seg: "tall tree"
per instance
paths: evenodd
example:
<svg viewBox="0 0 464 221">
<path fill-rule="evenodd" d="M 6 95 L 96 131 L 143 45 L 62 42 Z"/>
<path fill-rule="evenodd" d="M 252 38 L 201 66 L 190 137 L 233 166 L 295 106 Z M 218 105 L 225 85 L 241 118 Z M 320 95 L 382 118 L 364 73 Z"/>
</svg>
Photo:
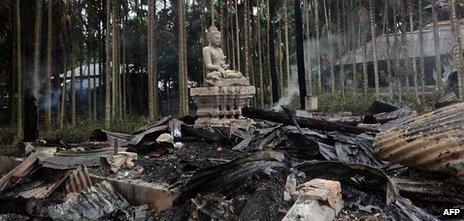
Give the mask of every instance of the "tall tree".
<svg viewBox="0 0 464 221">
<path fill-rule="evenodd" d="M 337 49 L 338 55 L 338 59 L 341 59 L 344 53 L 344 40 L 345 38 L 343 37 L 344 31 L 343 23 L 344 9 L 345 5 L 343 0 L 341 1 L 336 1 L 338 2 L 337 7 L 337 18 L 336 23 L 338 31 L 337 41 L 338 47 L 338 51 Z M 339 66 L 339 76 L 340 88 L 342 91 L 344 96 L 345 84 L 345 80 L 344 65 L 342 64 L 340 65 Z"/>
<path fill-rule="evenodd" d="M 45 127 L 47 130 L 51 129 L 51 120 L 52 116 L 51 111 L 51 89 L 52 65 L 52 61 L 53 33 L 53 0 L 48 0 L 48 8 L 47 25 L 47 29 L 46 62 L 46 66 L 45 85 L 44 83 L 45 91 Z"/>
<path fill-rule="evenodd" d="M 248 1 L 244 1 L 244 19 L 243 23 L 244 37 L 244 65 L 245 75 L 246 77 L 250 76 L 249 63 L 249 40 L 248 42 L 249 34 L 249 14 Z"/>
<path fill-rule="evenodd" d="M 155 49 L 155 8 L 155 0 L 149 0 L 148 3 L 148 62 L 148 103 L 149 117 L 152 121 L 157 117 L 158 113 L 157 90 L 157 75 L 156 70 Z"/>
<path fill-rule="evenodd" d="M 359 11 L 359 15 L 361 23 L 361 27 L 359 29 L 359 36 L 362 47 L 362 59 L 363 83 L 363 91 L 366 95 L 367 93 L 368 87 L 368 83 L 367 62 L 367 46 L 366 33 L 364 33 L 363 29 L 368 27 L 364 27 L 367 26 L 368 15 L 365 8 L 361 6 Z"/>
<path fill-rule="evenodd" d="M 350 21 L 350 27 L 351 25 L 350 32 L 351 54 L 352 58 L 352 71 L 353 93 L 357 93 L 358 88 L 357 75 L 357 68 L 356 57 L 355 57 L 357 45 L 356 46 L 355 33 L 355 17 L 354 15 L 355 7 L 353 3 L 353 0 L 350 0 L 349 3 L 350 8 L 352 13 L 351 12 Z"/>
<path fill-rule="evenodd" d="M 259 103 L 261 108 L 264 108 L 265 99 L 264 96 L 264 92 L 265 88 L 264 85 L 263 66 L 262 52 L 263 48 L 262 49 L 262 44 L 258 43 L 258 65 L 259 73 L 258 77 L 259 81 Z M 256 25 L 257 27 L 256 29 L 257 39 L 262 39 L 261 30 L 261 29 L 262 7 L 260 5 L 258 8 Z"/>
<path fill-rule="evenodd" d="M 426 80 L 425 75 L 426 75 L 425 71 L 425 67 L 424 48 L 424 43 L 423 20 L 422 9 L 422 5 L 421 1 L 418 1 L 418 9 L 419 35 L 419 69 L 420 73 L 421 91 L 423 98 L 425 101 Z"/>
<path fill-rule="evenodd" d="M 392 101 L 394 97 L 393 90 L 393 81 L 392 70 L 391 47 L 391 43 L 389 34 L 390 20 L 390 4 L 387 0 L 387 2 L 385 2 L 385 11 L 384 9 L 385 16 L 383 32 L 383 34 L 387 36 L 386 41 L 387 45 L 386 47 L 386 51 L 387 59 L 386 57 L 387 68 L 386 72 L 387 76 L 386 77 L 388 84 L 389 92 L 389 96 Z"/>
<path fill-rule="evenodd" d="M 237 70 L 240 71 L 241 69 L 241 63 L 240 48 L 241 50 L 240 43 L 240 35 L 239 20 L 238 1 L 239 0 L 234 0 L 234 6 L 235 28 L 236 42 L 237 60 Z"/>
<path fill-rule="evenodd" d="M 42 0 L 37 0 L 36 5 L 37 3 L 37 8 L 35 21 L 34 38 L 34 60 L 33 81 L 33 95 L 38 103 L 39 97 L 40 84 L 39 80 L 40 72 L 40 67 L 41 37 L 41 33 L 42 5 Z"/>
<path fill-rule="evenodd" d="M 16 74 L 17 78 L 16 80 L 17 84 L 16 89 L 17 87 L 17 101 L 16 108 L 17 106 L 16 113 L 17 118 L 16 125 L 16 138 L 20 140 L 23 136 L 23 113 L 22 115 L 23 107 L 22 109 L 23 103 L 23 94 L 22 79 L 23 81 L 22 73 L 21 50 L 21 15 L 20 11 L 21 7 L 20 4 L 20 0 L 16 0 L 15 9 L 15 19 L 16 41 Z"/>
<path fill-rule="evenodd" d="M 66 108 L 67 87 L 67 58 L 66 51 L 64 48 L 63 53 L 64 51 L 63 62 L 63 79 L 61 93 L 60 110 L 58 119 L 59 127 L 60 130 L 63 129 L 65 116 Z"/>
<path fill-rule="evenodd" d="M 397 8 L 396 4 L 393 8 L 393 15 L 394 43 L 394 53 L 395 61 L 394 59 L 395 74 L 397 90 L 398 98 L 398 102 L 401 106 L 403 101 L 402 98 L 402 75 L 402 71 L 400 68 L 400 50 L 398 36 L 398 29 L 397 12 Z"/>
<path fill-rule="evenodd" d="M 436 63 L 435 77 L 437 90 L 439 91 L 440 95 L 442 95 L 444 91 L 442 77 L 442 64 L 441 59 L 440 44 L 439 42 L 440 38 L 438 30 L 437 6 L 437 0 L 432 0 L 432 11 L 433 27 L 434 45 L 436 60 L 435 59 Z"/>
<path fill-rule="evenodd" d="M 331 31 L 331 18 L 330 1 L 328 7 L 326 1 L 323 1 L 323 5 L 325 18 L 325 25 L 328 38 L 329 54 L 330 75 L 330 90 L 332 93 L 335 92 L 335 82 L 334 63 L 334 56 L 333 41 Z"/>
<path fill-rule="evenodd" d="M 179 0 L 177 3 L 177 18 L 178 22 L 177 26 L 178 30 L 178 71 L 179 93 L 179 114 L 183 116 L 188 114 L 189 110 L 188 109 L 188 94 L 187 81 L 186 58 L 186 48 L 185 25 L 185 8 L 184 10 L 185 5 L 184 0 Z"/>
<path fill-rule="evenodd" d="M 456 0 L 450 0 L 451 22 L 451 30 L 453 38 L 453 58 L 457 72 L 458 84 L 458 96 L 461 101 L 463 101 L 464 99 L 464 93 L 463 82 L 464 74 L 462 56 L 462 40 L 460 32 L 460 25 L 459 20 L 457 16 L 456 5 Z"/>
<path fill-rule="evenodd" d="M 267 74 L 268 84 L 266 88 L 265 86 L 265 91 L 268 96 L 264 96 L 268 98 L 269 98 L 269 106 L 271 107 L 273 104 L 275 97 L 273 97 L 274 92 L 273 79 L 272 81 L 273 72 L 272 68 L 275 68 L 275 63 L 271 63 L 271 51 L 274 50 L 270 48 L 274 46 L 274 39 L 272 39 L 272 44 L 271 41 L 271 17 L 270 4 L 274 4 L 275 1 L 266 1 L 265 7 L 266 17 L 266 27 L 265 25 L 266 30 L 265 34 L 266 38 L 266 64 L 267 70 L 268 76 Z"/>
<path fill-rule="evenodd" d="M 112 115 L 114 118 L 118 116 L 118 89 L 119 66 L 118 59 L 119 52 L 118 47 L 118 12 L 118 2 L 113 2 L 112 5 L 111 9 L 112 13 L 112 33 L 111 37 L 112 55 L 112 77 L 111 100 L 111 111 Z"/>
<path fill-rule="evenodd" d="M 300 96 L 300 107 L 301 109 L 305 109 L 305 102 L 306 90 L 305 69 L 304 65 L 303 34 L 303 27 L 302 14 L 300 5 L 300 1 L 295 1 L 294 8 L 295 25 L 296 25 L 295 31 L 296 41 L 297 64 L 298 74 L 298 80 Z"/>
<path fill-rule="evenodd" d="M 279 99 L 279 93 L 278 86 L 279 84 L 278 79 L 276 58 L 275 47 L 276 49 L 275 41 L 277 36 L 276 33 L 276 23 L 271 21 L 276 13 L 276 1 L 269 1 L 267 6 L 268 8 L 268 16 L 267 21 L 269 26 L 267 30 L 268 30 L 267 34 L 268 38 L 268 54 L 269 68 L 271 87 L 271 93 L 272 101 L 270 102 L 270 106 L 272 106 L 273 101 L 278 101 Z"/>
<path fill-rule="evenodd" d="M 414 92 L 417 103 L 419 101 L 418 84 L 418 72 L 416 58 L 415 54 L 411 57 L 411 61 L 413 69 L 414 77 L 413 75 L 414 82 L 413 80 Z M 413 20 L 414 13 L 413 0 L 408 0 L 409 27 L 410 29 L 411 34 L 414 30 L 414 18 Z M 412 49 L 410 50 L 416 51 L 416 48 Z M 404 48 L 407 45 L 403 45 Z M 415 43 L 414 46 L 415 48 Z"/>
<path fill-rule="evenodd" d="M 377 52 L 376 33 L 376 22 L 374 2 L 376 0 L 371 0 L 369 1 L 370 7 L 370 24 L 371 32 L 372 44 L 372 48 L 374 68 L 374 73 L 375 89 L 375 93 L 376 99 L 379 99 L 379 92 L 380 94 L 379 87 L 379 72 L 378 63 Z"/>
<path fill-rule="evenodd" d="M 290 62 L 289 43 L 289 35 L 288 31 L 289 27 L 288 4 L 288 0 L 283 0 L 283 13 L 284 19 L 283 17 L 284 27 L 284 38 L 285 58 L 285 69 L 286 77 L 287 81 L 290 81 L 290 74 L 291 76 L 290 69 Z M 288 82 L 287 85 L 289 85 Z"/>
<path fill-rule="evenodd" d="M 107 0 L 106 3 L 106 35 L 105 39 L 106 57 L 106 62 L 105 90 L 105 128 L 109 129 L 111 125 L 111 120 L 112 116 L 111 111 L 111 78 L 112 80 L 111 73 L 112 73 L 111 68 L 111 45 L 110 41 L 111 31 L 111 8 L 112 2 L 111 0 Z"/>
<path fill-rule="evenodd" d="M 318 89 L 319 93 L 322 92 L 322 68 L 321 53 L 320 38 L 321 34 L 320 29 L 319 7 L 319 1 L 314 1 L 314 12 L 315 22 L 316 36 L 316 40 L 317 54 L 316 52 L 317 58 L 316 57 L 317 67 L 317 73 L 318 83 L 317 81 Z"/>
<path fill-rule="evenodd" d="M 71 70 L 71 117 L 71 127 L 74 128 L 76 127 L 76 122 L 77 118 L 76 113 L 76 76 L 75 71 L 77 54 L 76 45 L 74 41 L 76 39 L 73 37 L 75 33 L 74 32 L 71 36 L 71 62 L 70 66 Z M 70 27 L 74 28 L 73 27 L 73 24 L 71 23 Z"/>
<path fill-rule="evenodd" d="M 306 51 L 304 53 L 306 54 L 305 59 L 305 69 L 306 89 L 307 93 L 306 96 L 311 96 L 312 94 L 312 74 L 311 51 L 310 46 L 311 48 L 310 33 L 310 19 L 308 2 L 305 0 L 303 0 L 303 19 L 305 28 L 306 40 L 307 38 L 306 43 L 307 42 L 305 46 Z"/>
</svg>

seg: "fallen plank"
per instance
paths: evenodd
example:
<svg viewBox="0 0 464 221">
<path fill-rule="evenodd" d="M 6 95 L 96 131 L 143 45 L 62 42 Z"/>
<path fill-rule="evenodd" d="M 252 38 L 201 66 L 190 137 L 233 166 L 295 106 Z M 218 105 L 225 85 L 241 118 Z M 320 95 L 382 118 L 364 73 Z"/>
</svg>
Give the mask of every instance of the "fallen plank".
<svg viewBox="0 0 464 221">
<path fill-rule="evenodd" d="M 352 126 L 340 123 L 327 121 L 327 120 L 313 118 L 307 117 L 300 117 L 296 116 L 291 119 L 286 113 L 269 110 L 268 111 L 254 108 L 244 107 L 242 111 L 243 116 L 249 118 L 265 120 L 288 125 L 294 125 L 294 119 L 298 125 L 302 128 L 307 128 L 324 131 L 337 131 L 345 133 L 359 134 L 369 132 L 375 133 L 379 131 L 376 130 L 369 129 L 363 128 L 359 128 Z"/>
<path fill-rule="evenodd" d="M 17 184 L 27 175 L 37 168 L 39 164 L 39 159 L 33 154 L 31 154 L 21 163 L 1 178 L 0 179 L 0 191 L 2 191 Z"/>
</svg>

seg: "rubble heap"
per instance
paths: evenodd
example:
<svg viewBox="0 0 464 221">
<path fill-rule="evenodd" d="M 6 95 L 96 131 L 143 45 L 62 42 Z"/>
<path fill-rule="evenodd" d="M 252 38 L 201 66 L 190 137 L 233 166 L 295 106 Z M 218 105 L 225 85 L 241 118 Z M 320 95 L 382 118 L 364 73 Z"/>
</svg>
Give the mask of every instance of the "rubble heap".
<svg viewBox="0 0 464 221">
<path fill-rule="evenodd" d="M 461 148 L 453 135 L 460 131 L 461 121 L 454 118 L 464 111 L 461 103 L 421 116 L 406 108 L 399 108 L 376 101 L 364 116 L 326 116 L 309 113 L 296 115 L 283 107 L 280 111 L 242 108 L 243 116 L 253 119 L 253 124 L 248 128 L 231 126 L 213 127 L 195 125 L 196 119 L 188 116 L 182 118 L 166 117 L 155 123 L 139 129 L 130 134 L 123 134 L 100 130 L 94 132 L 90 141 L 78 144 L 69 144 L 62 140 L 43 142 L 32 154 L 25 158 L 0 179 L 0 217 L 55 218 L 64 220 L 85 219 L 156 220 L 296 220 L 304 217 L 313 220 L 441 220 L 445 208 L 461 209 L 464 204 L 462 174 L 445 167 L 429 167 L 424 164 L 407 164 L 390 154 L 388 160 L 373 143 L 386 145 L 386 151 L 394 151 L 395 146 L 388 142 L 380 142 L 393 135 L 406 139 L 413 137 L 412 143 L 423 145 L 422 134 L 414 134 L 415 125 L 436 125 L 430 122 L 449 122 L 442 125 L 456 129 L 456 133 L 434 137 L 438 143 L 452 144 L 443 149 Z M 460 162 L 463 156 L 445 157 L 447 152 L 430 158 L 446 166 L 450 162 Z M 432 134 L 444 132 L 440 127 L 429 128 Z M 420 153 L 416 150 L 398 149 L 406 154 Z M 92 207 L 82 206 L 82 199 L 90 203 Z M 451 109 L 457 114 L 448 115 L 443 112 Z M 38 151 L 49 147 L 56 151 Z"/>
</svg>

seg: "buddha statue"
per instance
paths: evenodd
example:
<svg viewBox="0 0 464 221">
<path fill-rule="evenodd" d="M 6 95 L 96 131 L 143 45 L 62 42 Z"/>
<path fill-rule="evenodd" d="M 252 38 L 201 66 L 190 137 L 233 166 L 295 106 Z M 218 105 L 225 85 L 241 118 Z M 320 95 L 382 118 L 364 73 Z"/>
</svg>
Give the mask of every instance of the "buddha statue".
<svg viewBox="0 0 464 221">
<path fill-rule="evenodd" d="M 203 48 L 202 52 L 203 54 L 203 58 L 206 69 L 206 83 L 211 86 L 216 86 L 218 81 L 225 79 L 245 79 L 241 72 L 233 70 L 229 70 L 229 65 L 225 61 L 225 55 L 220 47 L 222 38 L 221 33 L 214 25 L 208 28 L 207 34 L 207 38 L 209 45 Z"/>
</svg>

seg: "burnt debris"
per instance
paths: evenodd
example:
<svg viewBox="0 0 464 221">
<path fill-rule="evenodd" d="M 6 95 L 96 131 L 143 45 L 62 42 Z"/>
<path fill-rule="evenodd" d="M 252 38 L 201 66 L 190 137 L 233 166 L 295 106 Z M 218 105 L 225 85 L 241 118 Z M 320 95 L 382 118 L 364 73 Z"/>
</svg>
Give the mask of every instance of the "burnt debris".
<svg viewBox="0 0 464 221">
<path fill-rule="evenodd" d="M 210 127 L 194 125 L 195 119 L 190 117 L 178 118 L 170 116 L 127 135 L 98 129 L 88 142 L 74 144 L 61 140 L 46 142 L 32 148 L 33 152 L 0 178 L 0 216 L 73 220 L 117 219 L 126 220 L 294 220 L 298 217 L 319 217 L 328 220 L 343 219 L 420 220 L 440 220 L 445 208 L 461 208 L 464 203 L 461 162 L 462 122 L 463 104 L 453 104 L 422 116 L 407 108 L 400 108 L 381 102 L 375 102 L 366 112 L 366 116 L 326 116 L 310 113 L 294 113 L 284 108 L 279 111 L 244 108 L 242 114 L 252 120 L 251 124 Z M 312 210 L 325 212 L 307 213 Z"/>
</svg>

